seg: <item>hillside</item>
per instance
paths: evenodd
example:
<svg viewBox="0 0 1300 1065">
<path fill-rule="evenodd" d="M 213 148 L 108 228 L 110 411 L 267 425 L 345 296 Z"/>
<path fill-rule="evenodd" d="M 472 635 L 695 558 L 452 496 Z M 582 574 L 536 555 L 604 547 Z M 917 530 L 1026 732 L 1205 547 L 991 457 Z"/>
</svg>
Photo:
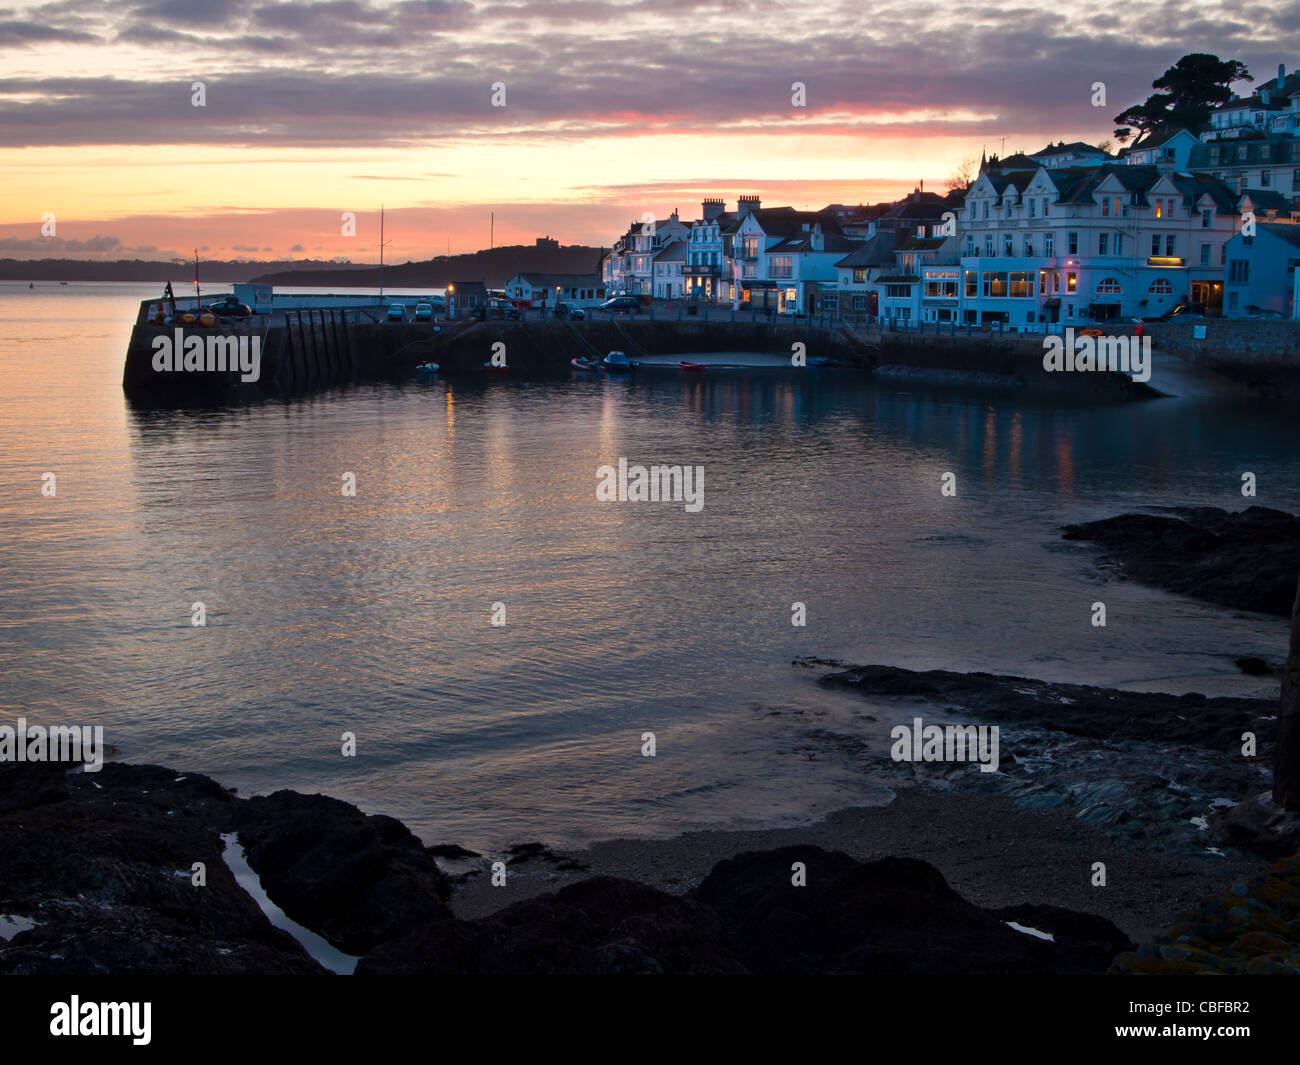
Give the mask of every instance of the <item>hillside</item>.
<svg viewBox="0 0 1300 1065">
<path fill-rule="evenodd" d="M 541 247 L 532 245 L 516 245 L 452 256 L 439 256 L 430 260 L 384 265 L 384 286 L 442 287 L 458 281 L 482 280 L 499 289 L 513 275 L 522 271 L 554 273 L 596 273 L 602 249 L 582 245 Z M 259 283 L 287 286 L 320 284 L 343 287 L 374 285 L 378 280 L 378 265 L 350 265 L 307 270 L 292 268 L 263 273 L 252 279 Z"/>
</svg>

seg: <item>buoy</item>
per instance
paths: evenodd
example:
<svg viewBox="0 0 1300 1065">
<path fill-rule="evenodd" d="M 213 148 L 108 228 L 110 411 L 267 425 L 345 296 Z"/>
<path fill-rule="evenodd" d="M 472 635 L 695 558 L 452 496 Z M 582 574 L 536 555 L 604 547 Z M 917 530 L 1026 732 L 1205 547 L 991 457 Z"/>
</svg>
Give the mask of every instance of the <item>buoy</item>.
<svg viewBox="0 0 1300 1065">
<path fill-rule="evenodd" d="M 216 323 L 216 319 L 214 315 L 210 313 L 204 313 L 199 320 L 201 326 L 208 328 L 214 327 Z"/>
</svg>

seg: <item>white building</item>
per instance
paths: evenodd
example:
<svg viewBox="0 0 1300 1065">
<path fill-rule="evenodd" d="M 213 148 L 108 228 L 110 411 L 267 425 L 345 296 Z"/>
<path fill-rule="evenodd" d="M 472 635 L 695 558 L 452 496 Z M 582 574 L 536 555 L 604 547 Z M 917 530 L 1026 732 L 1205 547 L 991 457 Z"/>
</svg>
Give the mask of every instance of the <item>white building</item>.
<svg viewBox="0 0 1300 1065">
<path fill-rule="evenodd" d="M 1236 198 L 1221 181 L 1176 173 L 1172 167 L 1106 164 L 1087 168 L 985 169 L 969 191 L 957 225 L 962 249 L 961 321 L 978 324 L 997 322 L 1018 326 L 1052 322 L 1075 323 L 1123 317 L 1153 317 L 1181 303 L 1197 302 L 1216 314 L 1222 301 L 1223 245 L 1237 228 Z"/>
<path fill-rule="evenodd" d="M 552 274 L 535 272 L 517 274 L 505 283 L 506 297 L 518 306 L 533 308 L 554 308 L 557 302 L 579 307 L 593 307 L 604 301 L 606 290 L 605 283 L 598 274 Z"/>
</svg>

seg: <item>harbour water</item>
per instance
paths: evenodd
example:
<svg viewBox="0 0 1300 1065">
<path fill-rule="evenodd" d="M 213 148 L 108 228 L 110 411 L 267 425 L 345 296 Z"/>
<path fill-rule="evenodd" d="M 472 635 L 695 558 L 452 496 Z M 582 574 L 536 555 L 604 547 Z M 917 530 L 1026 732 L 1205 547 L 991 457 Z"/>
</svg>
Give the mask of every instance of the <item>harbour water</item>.
<svg viewBox="0 0 1300 1065">
<path fill-rule="evenodd" d="M 1300 425 L 1278 407 L 1202 388 L 1175 400 L 1078 404 L 870 379 L 843 370 L 764 370 L 549 381 L 450 378 L 371 384 L 280 402 L 205 411 L 133 411 L 121 393 L 122 354 L 137 304 L 158 285 L 0 284 L 0 718 L 103 726 L 120 759 L 206 772 L 248 794 L 285 787 L 328 793 L 401 818 L 426 840 L 489 849 L 529 838 L 571 844 L 598 838 L 799 822 L 845 805 L 885 801 L 897 780 L 887 756 L 892 709 L 822 690 L 791 660 L 803 655 L 922 668 L 973 669 L 1152 690 L 1259 695 L 1270 684 L 1238 674 L 1234 656 L 1282 657 L 1287 626 L 1099 577 L 1091 547 L 1060 542 L 1058 526 L 1146 506 L 1259 504 L 1300 511 Z M 703 466 L 704 508 L 597 501 L 597 469 L 619 461 Z M 1092 602 L 1107 602 L 1108 627 L 1090 626 Z M 1242 472 L 1257 475 L 1258 499 L 1240 496 Z M 940 495 L 943 473 L 956 474 L 957 496 Z M 793 603 L 806 605 L 807 626 L 791 625 Z M 646 731 L 656 733 L 656 757 L 641 756 Z M 343 733 L 355 735 L 356 757 L 341 756 Z M 55 474 L 56 495 L 42 495 L 43 474 Z M 193 626 L 194 603 L 204 604 L 206 626 Z"/>
</svg>

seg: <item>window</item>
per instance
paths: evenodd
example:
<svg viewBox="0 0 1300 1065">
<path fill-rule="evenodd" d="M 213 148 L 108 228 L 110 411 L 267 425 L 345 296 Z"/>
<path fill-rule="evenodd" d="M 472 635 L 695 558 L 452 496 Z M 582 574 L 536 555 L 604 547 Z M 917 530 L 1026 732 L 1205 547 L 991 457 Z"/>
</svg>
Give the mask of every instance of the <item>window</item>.
<svg viewBox="0 0 1300 1065">
<path fill-rule="evenodd" d="M 1028 272 L 1012 272 L 1009 276 L 1009 295 L 1013 298 L 1029 298 L 1033 296 L 1032 274 Z"/>
<path fill-rule="evenodd" d="M 1068 250 L 1067 255 L 1078 255 L 1078 232 L 1068 232 L 1067 237 Z"/>
<path fill-rule="evenodd" d="M 1049 257 L 1054 257 L 1054 233 L 1049 232 L 1044 235 L 1044 256 Z"/>
<path fill-rule="evenodd" d="M 1031 257 L 1034 255 L 1033 240 L 1032 236 L 1026 235 L 1023 241 L 1023 253 L 1025 257 Z"/>
<path fill-rule="evenodd" d="M 1114 254 L 1120 257 L 1123 253 L 1123 234 L 1119 233 L 1114 233 Z"/>
<path fill-rule="evenodd" d="M 1111 201 L 1109 197 L 1101 199 L 1101 214 L 1104 218 L 1110 215 L 1110 209 Z"/>
<path fill-rule="evenodd" d="M 986 200 L 982 202 L 982 218 L 986 221 L 989 217 L 989 202 Z"/>
<path fill-rule="evenodd" d="M 1203 242 L 1200 246 L 1200 265 L 1205 266 L 1210 266 L 1211 249 L 1211 245 Z"/>
<path fill-rule="evenodd" d="M 1271 171 L 1267 170 L 1261 170 L 1260 177 L 1260 188 L 1264 189 L 1271 187 Z"/>
<path fill-rule="evenodd" d="M 983 277 L 983 295 L 987 298 L 1002 298 L 1008 295 L 1008 275 L 1004 272 L 984 272 Z"/>
<path fill-rule="evenodd" d="M 1104 256 L 1108 254 L 1108 242 L 1109 234 L 1104 232 L 1098 233 L 1098 256 Z"/>
<path fill-rule="evenodd" d="M 1114 278 L 1105 278 L 1097 284 L 1096 291 L 1098 295 L 1110 295 L 1117 296 L 1121 294 L 1122 290 L 1119 281 Z"/>
<path fill-rule="evenodd" d="M 1293 171 L 1292 182 L 1293 191 L 1300 191 L 1300 169 L 1296 169 Z"/>
<path fill-rule="evenodd" d="M 792 260 L 792 256 L 774 256 L 769 259 L 769 276 L 773 278 L 793 278 Z"/>
<path fill-rule="evenodd" d="M 1225 266 L 1227 261 L 1226 256 L 1227 247 L 1226 242 L 1220 245 L 1220 266 Z"/>
<path fill-rule="evenodd" d="M 968 269 L 965 273 L 965 296 L 972 299 L 978 295 L 978 272 Z"/>
<path fill-rule="evenodd" d="M 1072 293 L 1077 290 L 1077 274 L 1072 272 L 1066 274 L 1066 287 L 1068 292 Z"/>
<path fill-rule="evenodd" d="M 1158 234 L 1153 234 L 1151 238 L 1151 256 L 1155 257 L 1161 255 L 1161 236 Z"/>
<path fill-rule="evenodd" d="M 1030 218 L 1036 217 L 1036 199 L 1031 198 L 1027 201 L 1028 209 L 1028 214 Z"/>
<path fill-rule="evenodd" d="M 911 286 L 906 284 L 891 284 L 886 286 L 886 292 L 887 298 L 894 299 L 905 299 L 910 298 L 911 292 Z"/>
<path fill-rule="evenodd" d="M 930 280 L 926 282 L 925 291 L 926 298 L 956 299 L 958 295 L 958 284 L 956 280 Z"/>
<path fill-rule="evenodd" d="M 1158 219 L 1164 217 L 1164 200 L 1157 198 L 1154 202 L 1154 217 Z"/>
<path fill-rule="evenodd" d="M 867 268 L 863 267 L 856 267 L 852 269 L 852 281 L 855 283 L 865 283 L 867 279 Z"/>
<path fill-rule="evenodd" d="M 1166 279 L 1158 278 L 1151 283 L 1148 290 L 1149 295 L 1167 296 L 1172 294 L 1172 283 Z"/>
<path fill-rule="evenodd" d="M 994 256 L 994 237 L 988 234 L 985 238 L 985 247 L 984 252 L 985 256 L 990 258 Z"/>
<path fill-rule="evenodd" d="M 1008 234 L 1004 236 L 1004 257 L 1014 257 L 1014 239 L 1012 235 Z"/>
<path fill-rule="evenodd" d="M 743 250 L 742 254 L 744 258 L 756 258 L 758 254 L 758 237 L 745 237 L 743 240 Z"/>
<path fill-rule="evenodd" d="M 1210 228 L 1212 224 L 1213 211 L 1210 209 L 1203 209 L 1201 212 L 1201 226 L 1204 230 Z"/>
<path fill-rule="evenodd" d="M 853 311 L 865 311 L 867 308 L 867 297 L 863 296 L 855 296 L 853 299 Z"/>
<path fill-rule="evenodd" d="M 1233 284 L 1247 284 L 1249 281 L 1249 262 L 1246 260 L 1232 260 L 1229 264 L 1229 282 Z"/>
<path fill-rule="evenodd" d="M 1175 234 L 1167 234 L 1165 244 L 1165 255 L 1173 258 L 1176 254 L 1176 241 L 1177 239 Z"/>
</svg>

